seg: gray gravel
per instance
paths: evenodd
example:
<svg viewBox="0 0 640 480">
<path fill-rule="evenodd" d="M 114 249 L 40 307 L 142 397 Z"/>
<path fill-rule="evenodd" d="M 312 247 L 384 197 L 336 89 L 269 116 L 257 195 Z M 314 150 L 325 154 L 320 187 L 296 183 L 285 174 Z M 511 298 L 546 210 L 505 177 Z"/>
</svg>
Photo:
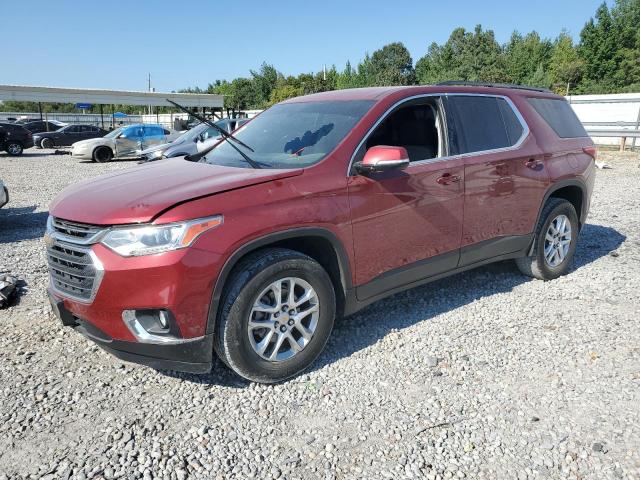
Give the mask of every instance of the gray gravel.
<svg viewBox="0 0 640 480">
<path fill-rule="evenodd" d="M 277 386 L 248 384 L 218 364 L 209 376 L 173 374 L 124 363 L 107 354 L 76 333 L 62 328 L 49 312 L 45 294 L 47 276 L 41 240 L 48 203 L 65 185 L 101 173 L 132 166 L 131 161 L 97 165 L 31 151 L 21 158 L 0 157 L 0 175 L 10 188 L 11 203 L 0 211 L 0 271 L 9 270 L 24 277 L 29 287 L 18 305 L 0 312 L 0 478 L 243 478 L 392 478 L 572 478 L 577 479 L 640 478 L 640 155 L 602 154 L 613 169 L 599 172 L 590 220 L 581 237 L 573 272 L 548 284 L 522 277 L 510 262 L 499 263 L 427 285 L 376 303 L 355 316 L 338 323 L 323 355 L 309 373 Z"/>
</svg>

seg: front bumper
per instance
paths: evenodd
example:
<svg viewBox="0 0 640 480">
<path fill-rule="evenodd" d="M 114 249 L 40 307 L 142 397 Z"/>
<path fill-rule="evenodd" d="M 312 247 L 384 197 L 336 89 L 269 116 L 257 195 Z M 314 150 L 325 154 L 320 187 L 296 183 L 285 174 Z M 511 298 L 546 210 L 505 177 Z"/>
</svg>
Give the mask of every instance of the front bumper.
<svg viewBox="0 0 640 480">
<path fill-rule="evenodd" d="M 187 339 L 182 343 L 162 345 L 125 341 L 115 339 L 91 323 L 76 316 L 65 307 L 64 300 L 49 292 L 52 308 L 64 326 L 70 327 L 95 343 L 106 351 L 125 361 L 145 365 L 155 369 L 166 370 L 172 370 L 191 373 L 206 373 L 211 370 L 213 355 L 213 335 L 209 334 L 199 338 Z"/>
<path fill-rule="evenodd" d="M 91 250 L 101 264 L 101 276 L 91 299 L 72 298 L 54 287 L 52 282 L 49 290 L 53 305 L 57 305 L 60 312 L 66 312 L 72 319 L 66 323 L 121 359 L 159 368 L 198 373 L 210 371 L 213 355 L 213 337 L 206 332 L 214 282 L 220 266 L 220 255 L 192 247 L 162 254 L 128 258 L 122 257 L 100 244 L 93 244 Z M 171 312 L 179 331 L 180 342 L 172 344 L 147 343 L 135 337 L 123 320 L 123 310 L 164 309 Z"/>
</svg>

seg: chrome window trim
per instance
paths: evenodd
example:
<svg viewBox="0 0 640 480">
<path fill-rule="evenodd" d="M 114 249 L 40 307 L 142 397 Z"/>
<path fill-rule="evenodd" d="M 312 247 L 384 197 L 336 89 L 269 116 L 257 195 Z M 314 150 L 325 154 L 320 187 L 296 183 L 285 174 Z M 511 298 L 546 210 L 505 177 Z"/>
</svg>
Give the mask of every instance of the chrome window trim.
<svg viewBox="0 0 640 480">
<path fill-rule="evenodd" d="M 504 99 L 510 107 L 523 128 L 522 134 L 516 143 L 512 146 L 493 149 L 476 151 L 467 153 L 414 161 L 410 163 L 406 170 L 411 170 L 412 166 L 417 166 L 473 156 L 485 155 L 515 150 L 519 148 L 530 134 L 530 130 L 527 123 L 522 115 L 511 99 L 505 95 L 493 94 L 455 92 L 457 93 L 433 93 L 416 95 L 404 98 L 398 101 L 388 108 L 370 128 L 358 144 L 351 156 L 347 171 L 347 177 L 360 175 L 352 172 L 352 168 L 355 156 L 362 146 L 380 123 L 388 117 L 390 113 L 403 103 L 422 98 L 437 97 L 472 96 L 500 98 Z"/>
</svg>

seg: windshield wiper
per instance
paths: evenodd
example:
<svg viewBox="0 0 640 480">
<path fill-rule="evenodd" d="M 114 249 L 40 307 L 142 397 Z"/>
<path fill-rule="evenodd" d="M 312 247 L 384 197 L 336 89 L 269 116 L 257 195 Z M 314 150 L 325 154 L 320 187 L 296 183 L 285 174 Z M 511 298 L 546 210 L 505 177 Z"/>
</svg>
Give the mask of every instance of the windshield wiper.
<svg viewBox="0 0 640 480">
<path fill-rule="evenodd" d="M 233 144 L 231 140 L 232 140 L 252 152 L 255 151 L 243 142 L 232 135 L 225 130 L 209 120 L 195 112 L 190 111 L 186 108 L 168 99 L 165 100 L 199 120 L 201 122 L 210 126 L 219 132 L 223 139 L 227 141 L 231 147 L 235 149 L 252 168 L 257 169 L 262 168 L 261 164 L 255 161 Z M 189 161 L 197 162 L 217 146 L 217 142 L 210 147 L 193 155 L 186 157 Z"/>
</svg>

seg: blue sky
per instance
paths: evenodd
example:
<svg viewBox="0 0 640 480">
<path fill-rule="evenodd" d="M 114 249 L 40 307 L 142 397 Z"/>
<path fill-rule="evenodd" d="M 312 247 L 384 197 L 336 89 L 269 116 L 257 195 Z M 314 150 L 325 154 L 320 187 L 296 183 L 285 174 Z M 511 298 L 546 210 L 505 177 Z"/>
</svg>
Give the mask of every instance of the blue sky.
<svg viewBox="0 0 640 480">
<path fill-rule="evenodd" d="M 514 29 L 524 33 L 535 29 L 543 36 L 555 37 L 564 27 L 577 39 L 584 24 L 594 13 L 601 0 L 473 1 L 428 1 L 386 0 L 348 1 L 326 0 L 317 2 L 293 1 L 211 1 L 199 0 L 178 2 L 165 0 L 141 1 L 2 0 L 2 61 L 0 71 L 0 84 L 40 85 L 145 90 L 148 72 L 157 91 L 169 91 L 196 85 L 204 87 L 212 80 L 247 76 L 265 60 L 286 74 L 320 71 L 325 63 L 342 68 L 348 59 L 355 65 L 365 54 L 393 41 L 402 41 L 411 52 L 414 62 L 424 54 L 430 42 L 444 43 L 455 26 L 471 29 L 477 24 L 495 31 L 498 41 L 505 43 Z"/>
</svg>

